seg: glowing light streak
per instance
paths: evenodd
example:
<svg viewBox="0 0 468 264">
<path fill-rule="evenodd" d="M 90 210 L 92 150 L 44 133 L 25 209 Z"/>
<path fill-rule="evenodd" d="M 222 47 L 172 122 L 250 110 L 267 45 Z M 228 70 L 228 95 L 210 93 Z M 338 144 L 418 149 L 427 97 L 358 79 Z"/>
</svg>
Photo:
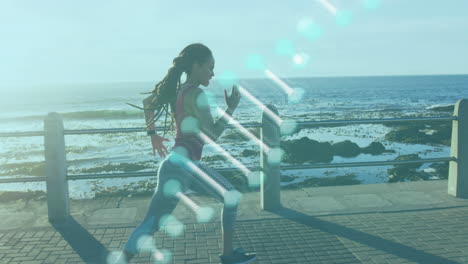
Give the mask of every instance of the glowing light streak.
<svg viewBox="0 0 468 264">
<path fill-rule="evenodd" d="M 247 91 L 247 90 L 240 86 L 238 86 L 240 92 L 258 107 L 261 109 L 263 109 L 268 116 L 270 118 L 279 126 L 281 125 L 283 121 L 279 116 L 274 113 L 262 103 Z"/>
<path fill-rule="evenodd" d="M 214 210 L 210 207 L 202 207 L 198 205 L 191 199 L 187 196 L 181 192 L 177 192 L 176 195 L 183 202 L 194 212 L 196 213 L 198 222 L 207 222 L 212 218 Z"/>
<path fill-rule="evenodd" d="M 273 73 L 270 70 L 266 69 L 265 72 L 265 74 L 282 88 L 288 95 L 288 96 L 292 94 L 293 93 L 293 89 L 290 87 L 278 77 Z"/>
<path fill-rule="evenodd" d="M 324 5 L 325 8 L 334 15 L 338 14 L 337 13 L 337 8 L 335 7 L 330 3 L 326 0 L 317 0 L 323 5 Z"/>
<path fill-rule="evenodd" d="M 246 174 L 250 173 L 250 170 L 243 165 L 243 164 L 233 157 L 228 153 L 220 146 L 217 144 L 207 136 L 204 133 L 200 132 L 200 136 L 202 139 L 203 140 L 214 147 L 220 152 L 227 158 L 232 162 L 240 169 L 241 169 L 244 174 Z"/>
<path fill-rule="evenodd" d="M 270 148 L 266 145 L 254 135 L 249 131 L 233 118 L 230 115 L 226 114 L 226 115 L 228 118 L 229 122 L 230 122 L 246 136 L 250 139 L 252 140 L 262 147 L 265 151 L 269 151 Z M 217 107 L 217 109 L 218 113 L 222 115 L 224 112 L 221 108 Z"/>
<path fill-rule="evenodd" d="M 195 212 L 201 207 L 198 205 L 192 200 L 184 194 L 181 192 L 177 192 L 176 194 L 176 198 L 177 197 L 188 206 Z"/>
<path fill-rule="evenodd" d="M 192 162 L 191 161 L 187 161 L 186 165 L 194 172 L 198 174 L 205 182 L 216 189 L 218 193 L 223 194 L 227 192 L 227 191 L 224 187 L 214 180 L 202 170 Z"/>
</svg>

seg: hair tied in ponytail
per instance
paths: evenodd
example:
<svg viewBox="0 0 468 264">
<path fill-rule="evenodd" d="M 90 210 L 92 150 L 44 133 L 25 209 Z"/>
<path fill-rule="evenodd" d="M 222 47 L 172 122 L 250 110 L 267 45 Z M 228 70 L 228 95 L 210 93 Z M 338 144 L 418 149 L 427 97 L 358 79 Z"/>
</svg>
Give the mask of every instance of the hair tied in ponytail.
<svg viewBox="0 0 468 264">
<path fill-rule="evenodd" d="M 175 58 L 174 57 L 173 63 L 173 67 L 180 73 L 187 72 L 187 71 L 188 66 L 186 60 L 183 56 L 179 56 Z"/>
<path fill-rule="evenodd" d="M 153 124 L 165 113 L 164 126 L 167 127 L 166 123 L 168 116 L 172 119 L 169 128 L 170 129 L 174 128 L 175 106 L 179 88 L 181 75 L 185 72 L 189 76 L 191 73 L 193 63 L 202 63 L 212 56 L 210 49 L 201 43 L 195 43 L 187 46 L 180 52 L 179 56 L 173 59 L 173 66 L 169 69 L 167 74 L 160 82 L 156 84 L 152 92 L 143 94 L 152 94 L 153 100 L 144 108 L 128 103 L 131 106 L 146 111 L 146 110 L 155 111 L 154 118 L 146 128 L 150 127 Z M 165 129 L 164 134 L 168 131 Z"/>
</svg>

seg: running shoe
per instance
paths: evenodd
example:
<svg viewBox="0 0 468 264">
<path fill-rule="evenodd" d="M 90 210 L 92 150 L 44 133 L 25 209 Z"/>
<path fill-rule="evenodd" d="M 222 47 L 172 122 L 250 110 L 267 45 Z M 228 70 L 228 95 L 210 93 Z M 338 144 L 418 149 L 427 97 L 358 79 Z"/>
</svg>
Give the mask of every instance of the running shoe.
<svg viewBox="0 0 468 264">
<path fill-rule="evenodd" d="M 241 248 L 235 248 L 232 255 L 228 256 L 222 255 L 220 255 L 221 263 L 224 264 L 243 264 L 248 263 L 256 259 L 256 254 L 252 253 L 247 253 Z"/>
</svg>

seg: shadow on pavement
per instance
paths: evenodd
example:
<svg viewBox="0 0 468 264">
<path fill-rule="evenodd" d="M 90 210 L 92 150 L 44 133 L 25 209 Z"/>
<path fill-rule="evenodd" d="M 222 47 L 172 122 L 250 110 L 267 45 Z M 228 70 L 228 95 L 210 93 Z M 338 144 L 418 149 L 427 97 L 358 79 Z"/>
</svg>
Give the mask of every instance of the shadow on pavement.
<svg viewBox="0 0 468 264">
<path fill-rule="evenodd" d="M 384 211 L 380 211 L 377 213 L 382 214 L 403 213 L 408 212 L 419 212 L 438 211 L 447 209 L 466 208 L 468 207 L 468 206 L 464 205 L 460 205 L 458 206 L 438 207 L 433 208 L 413 209 L 393 210 Z M 339 216 L 348 215 L 346 216 L 353 215 L 358 215 L 369 214 L 368 210 L 363 212 L 355 212 L 335 213 L 328 213 L 320 215 L 318 214 L 315 216 Z"/>
<path fill-rule="evenodd" d="M 321 220 L 316 218 L 288 208 L 283 208 L 279 211 L 270 211 L 284 218 L 327 232 L 331 234 L 349 239 L 360 243 L 372 248 L 374 248 L 411 261 L 419 263 L 431 263 L 438 264 L 442 263 L 447 264 L 459 264 L 457 262 L 435 255 L 395 242 L 384 239 L 380 237 L 330 222 Z"/>
<path fill-rule="evenodd" d="M 99 264 L 107 262 L 107 257 L 109 253 L 106 247 L 102 244 L 73 218 L 71 215 L 66 222 L 57 224 L 58 223 L 51 223 L 54 227 L 62 236 L 82 259 L 86 263 Z"/>
</svg>

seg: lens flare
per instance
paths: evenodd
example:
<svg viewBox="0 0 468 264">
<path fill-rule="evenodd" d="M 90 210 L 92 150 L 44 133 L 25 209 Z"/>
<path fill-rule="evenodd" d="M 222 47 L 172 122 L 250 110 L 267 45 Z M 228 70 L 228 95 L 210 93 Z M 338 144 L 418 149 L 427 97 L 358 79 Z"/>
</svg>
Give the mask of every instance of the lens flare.
<svg viewBox="0 0 468 264">
<path fill-rule="evenodd" d="M 214 107 L 218 106 L 218 101 L 216 99 L 216 95 L 212 92 L 209 91 L 205 89 L 203 92 L 206 96 L 206 97 L 208 100 L 208 104 L 210 107 Z"/>
<path fill-rule="evenodd" d="M 269 148 L 271 149 L 267 152 L 268 154 L 268 163 L 271 165 L 276 165 L 280 164 L 282 159 L 283 159 L 285 153 L 283 149 L 279 148 Z"/>
<path fill-rule="evenodd" d="M 199 94 L 196 99 L 196 104 L 198 109 L 208 109 L 210 106 L 208 97 L 205 92 L 203 92 Z"/>
<path fill-rule="evenodd" d="M 177 165 L 182 167 L 185 163 L 188 157 L 188 153 L 187 149 L 181 146 L 177 146 L 171 151 L 168 157 L 170 162 Z"/>
<path fill-rule="evenodd" d="M 163 189 L 163 194 L 167 197 L 172 197 L 176 195 L 176 193 L 180 192 L 181 190 L 181 184 L 178 180 L 174 179 L 170 179 L 164 184 Z"/>
<path fill-rule="evenodd" d="M 160 261 L 164 260 L 164 254 L 163 256 L 162 252 L 158 251 L 155 251 L 153 254 L 153 256 L 155 260 L 156 261 L 160 262 Z"/>
<path fill-rule="evenodd" d="M 380 5 L 380 0 L 363 0 L 363 4 L 366 9 L 377 9 Z"/>
<path fill-rule="evenodd" d="M 280 131 L 281 135 L 286 136 L 286 135 L 290 135 L 296 132 L 298 125 L 296 121 L 292 120 L 285 120 L 281 125 L 280 127 Z"/>
<path fill-rule="evenodd" d="M 337 11 L 337 8 L 331 4 L 331 3 L 326 0 L 318 0 L 331 14 L 336 15 Z"/>
<path fill-rule="evenodd" d="M 227 207 L 233 207 L 237 206 L 242 196 L 242 195 L 239 191 L 235 190 L 230 190 L 224 193 L 224 202 Z"/>
<path fill-rule="evenodd" d="M 306 38 L 311 41 L 315 41 L 323 35 L 323 31 L 312 19 L 308 18 L 303 18 L 298 22 L 297 27 L 297 31 L 298 33 Z"/>
<path fill-rule="evenodd" d="M 304 61 L 302 56 L 298 54 L 297 54 L 293 56 L 293 60 L 295 64 L 302 64 L 303 62 Z"/>
<path fill-rule="evenodd" d="M 256 188 L 260 186 L 261 172 L 259 171 L 251 171 L 250 173 L 246 175 L 248 182 L 249 187 L 254 188 Z"/>
<path fill-rule="evenodd" d="M 283 89 L 285 93 L 290 94 L 293 92 L 293 89 L 277 76 L 272 72 L 270 70 L 266 69 L 265 72 L 266 75 L 272 80 L 281 88 Z"/>
<path fill-rule="evenodd" d="M 181 132 L 184 133 L 191 134 L 195 134 L 199 133 L 200 129 L 199 128 L 199 124 L 198 120 L 195 117 L 189 116 L 183 119 L 181 123 Z"/>
<path fill-rule="evenodd" d="M 260 181 L 261 183 L 265 183 L 268 177 L 267 173 L 266 175 L 262 170 L 260 173 Z"/>
<path fill-rule="evenodd" d="M 309 61 L 309 55 L 308 55 L 304 53 L 298 53 L 300 54 L 295 54 L 292 58 L 294 63 L 294 67 L 298 69 L 302 69 L 306 67 L 308 65 Z"/>
<path fill-rule="evenodd" d="M 353 17 L 352 13 L 350 11 L 342 10 L 343 11 L 338 11 L 336 15 L 336 23 L 340 26 L 345 26 L 349 25 L 352 21 Z"/>
<path fill-rule="evenodd" d="M 303 100 L 305 94 L 305 90 L 303 88 L 295 87 L 297 88 L 293 88 L 293 92 L 292 93 L 288 95 L 288 104 L 296 104 Z"/>
<path fill-rule="evenodd" d="M 163 230 L 168 234 L 173 237 L 175 237 L 181 235 L 184 231 L 185 227 L 184 226 L 181 222 L 177 220 L 177 218 L 170 214 L 166 214 L 161 217 L 161 218 L 159 222 L 159 225 L 161 228 Z"/>
<path fill-rule="evenodd" d="M 277 42 L 276 48 L 276 52 L 278 55 L 287 56 L 293 56 L 295 53 L 294 45 L 293 45 L 292 41 L 291 41 L 287 39 L 282 39 Z"/>
<path fill-rule="evenodd" d="M 180 200 L 194 212 L 196 213 L 196 216 L 199 222 L 207 222 L 212 218 L 213 214 L 213 208 L 209 207 L 201 207 L 198 205 L 191 199 L 186 195 L 180 192 L 179 191 L 176 195 Z"/>
<path fill-rule="evenodd" d="M 196 215 L 197 221 L 200 223 L 205 223 L 209 222 L 212 218 L 214 214 L 214 209 L 210 207 L 201 207 L 197 209 Z"/>
<path fill-rule="evenodd" d="M 153 263 L 158 264 L 166 264 L 171 263 L 172 258 L 172 254 L 170 251 L 163 249 L 162 250 L 158 250 L 154 251 L 152 255 L 154 259 L 155 262 Z"/>
<path fill-rule="evenodd" d="M 137 247 L 139 252 L 152 252 L 155 250 L 156 250 L 155 242 L 153 237 L 149 235 L 143 235 L 138 239 L 137 243 Z"/>
<path fill-rule="evenodd" d="M 127 264 L 126 260 L 123 254 L 124 254 L 123 252 L 119 251 L 113 251 L 109 253 L 106 258 L 106 263 L 109 264 Z"/>
</svg>

